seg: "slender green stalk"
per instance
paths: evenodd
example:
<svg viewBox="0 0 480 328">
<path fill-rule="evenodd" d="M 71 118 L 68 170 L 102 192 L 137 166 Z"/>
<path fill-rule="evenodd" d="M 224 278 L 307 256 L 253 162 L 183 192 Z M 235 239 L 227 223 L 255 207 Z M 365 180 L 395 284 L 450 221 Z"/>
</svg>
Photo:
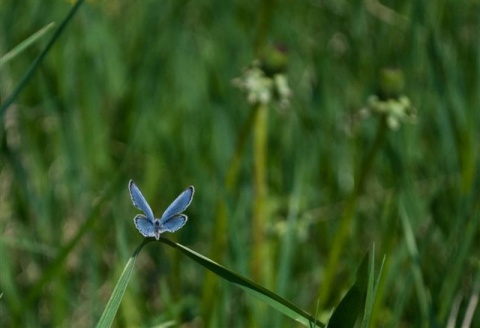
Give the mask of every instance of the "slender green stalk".
<svg viewBox="0 0 480 328">
<path fill-rule="evenodd" d="M 355 213 L 357 202 L 367 177 L 370 171 L 376 155 L 382 144 L 383 144 L 388 127 L 385 119 L 383 116 L 380 120 L 375 139 L 372 145 L 364 158 L 364 160 L 356 176 L 354 190 L 347 200 L 340 222 L 338 230 L 335 236 L 334 241 L 328 256 L 328 261 L 324 278 L 319 295 L 319 299 L 320 309 L 324 306 L 331 290 L 333 279 L 335 275 L 343 246 L 349 234 L 352 221 Z"/>
<path fill-rule="evenodd" d="M 264 255 L 266 248 L 263 242 L 265 222 L 267 216 L 265 212 L 266 189 L 266 150 L 268 119 L 268 105 L 259 103 L 254 108 L 255 114 L 253 132 L 253 157 L 254 195 L 252 219 L 252 234 L 253 242 L 251 264 L 252 277 L 260 282 L 264 278 L 262 270 L 266 264 L 261 262 L 268 260 Z M 258 17 L 258 25 L 255 42 L 255 52 L 259 58 L 265 44 L 269 25 L 272 15 L 274 4 L 274 0 L 263 0 L 260 5 L 260 9 Z"/>
<path fill-rule="evenodd" d="M 229 167 L 227 172 L 226 181 L 227 190 L 231 192 L 231 191 L 235 190 L 237 184 L 238 172 L 241 162 L 243 151 L 245 147 L 248 137 L 253 129 L 253 125 L 257 112 L 255 108 L 251 108 L 249 115 L 246 122 L 243 125 L 241 129 L 237 138 L 234 154 L 230 162 Z"/>
<path fill-rule="evenodd" d="M 255 41 L 255 49 L 258 56 L 266 42 L 267 31 L 269 23 L 271 18 L 271 14 L 270 14 L 273 10 L 274 0 L 264 0 L 260 2 L 260 7 L 258 21 L 258 26 Z"/>
<path fill-rule="evenodd" d="M 253 240 L 251 269 L 253 278 L 258 281 L 262 281 L 263 277 L 263 272 L 262 268 L 264 268 L 266 259 L 263 255 L 265 251 L 264 234 L 267 214 L 265 212 L 266 184 L 266 148 L 268 113 L 268 109 L 266 105 L 257 105 L 256 109 L 256 115 L 254 125 L 254 140 L 253 144 L 254 162 L 254 195 L 252 219 L 252 236 Z"/>
</svg>

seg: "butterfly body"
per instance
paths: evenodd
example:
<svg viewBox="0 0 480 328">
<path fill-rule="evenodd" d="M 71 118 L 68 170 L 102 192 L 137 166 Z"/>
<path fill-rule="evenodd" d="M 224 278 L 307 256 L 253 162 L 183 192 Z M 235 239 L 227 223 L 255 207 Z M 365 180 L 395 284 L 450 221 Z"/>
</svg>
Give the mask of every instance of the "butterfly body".
<svg viewBox="0 0 480 328">
<path fill-rule="evenodd" d="M 137 186 L 130 179 L 129 186 L 129 190 L 134 206 L 146 214 L 138 214 L 134 219 L 135 225 L 141 234 L 146 237 L 155 237 L 158 241 L 162 232 L 174 232 L 184 226 L 188 219 L 186 215 L 181 213 L 190 205 L 193 198 L 194 191 L 194 187 L 190 186 L 175 199 L 165 211 L 160 219 L 158 218 L 154 218 L 153 212 Z"/>
</svg>

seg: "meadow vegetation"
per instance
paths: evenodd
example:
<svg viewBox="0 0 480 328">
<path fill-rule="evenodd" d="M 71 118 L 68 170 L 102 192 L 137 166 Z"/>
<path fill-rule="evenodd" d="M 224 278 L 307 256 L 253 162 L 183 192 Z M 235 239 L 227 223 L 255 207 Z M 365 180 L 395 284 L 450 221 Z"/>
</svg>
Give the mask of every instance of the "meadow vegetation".
<svg viewBox="0 0 480 328">
<path fill-rule="evenodd" d="M 188 223 L 174 234 L 161 235 L 172 241 L 147 243 L 138 255 L 113 323 L 119 327 L 151 326 L 216 327 L 288 327 L 300 324 L 208 270 L 208 262 L 193 261 L 179 243 L 234 272 L 231 279 L 246 277 L 326 323 L 352 286 L 365 286 L 362 276 L 374 280 L 376 293 L 362 296 L 358 325 L 377 327 L 441 327 L 480 326 L 478 303 L 480 286 L 480 0 L 441 1 L 355 1 L 285 0 L 239 1 L 88 1 L 81 3 L 29 78 L 21 80 L 76 5 L 70 1 L 0 0 L 0 164 L 0 327 L 90 327 L 97 324 L 128 260 L 143 240 L 131 219 L 138 214 L 128 194 L 128 180 L 134 179 L 157 216 L 188 186 L 195 185 L 195 197 L 187 210 Z M 278 67 L 289 86 L 282 100 L 276 92 L 269 99 L 250 97 L 241 79 L 257 58 L 261 69 L 272 79 Z M 387 116 L 378 101 L 397 100 L 402 96 L 409 98 L 409 119 Z M 366 253 L 375 249 L 375 270 L 367 275 L 356 274 Z M 384 106 L 397 111 L 397 102 Z M 20 84 L 18 96 L 9 98 Z"/>
</svg>

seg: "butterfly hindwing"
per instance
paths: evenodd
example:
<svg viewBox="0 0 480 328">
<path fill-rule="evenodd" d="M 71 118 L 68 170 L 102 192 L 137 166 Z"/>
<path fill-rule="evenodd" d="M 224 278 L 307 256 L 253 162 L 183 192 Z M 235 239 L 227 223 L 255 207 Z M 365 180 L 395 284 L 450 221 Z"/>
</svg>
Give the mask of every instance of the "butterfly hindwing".
<svg viewBox="0 0 480 328">
<path fill-rule="evenodd" d="M 154 218 L 153 212 L 139 189 L 132 180 L 130 180 L 129 185 L 129 189 L 132 201 L 133 201 L 134 206 L 143 211 L 151 222 L 153 222 Z"/>
<path fill-rule="evenodd" d="M 193 198 L 194 191 L 194 187 L 190 186 L 177 197 L 164 212 L 161 218 L 161 223 L 163 224 L 171 218 L 176 215 L 184 211 L 190 204 Z M 185 221 L 186 223 L 186 218 Z"/>
<path fill-rule="evenodd" d="M 182 214 L 178 214 L 169 218 L 163 222 L 162 221 L 160 231 L 161 233 L 166 232 L 174 232 L 178 230 L 184 226 L 188 219 L 187 215 Z"/>
<path fill-rule="evenodd" d="M 139 214 L 134 219 L 134 221 L 135 225 L 141 234 L 146 237 L 153 237 L 156 235 L 155 232 L 154 223 L 149 220 L 145 215 Z"/>
</svg>

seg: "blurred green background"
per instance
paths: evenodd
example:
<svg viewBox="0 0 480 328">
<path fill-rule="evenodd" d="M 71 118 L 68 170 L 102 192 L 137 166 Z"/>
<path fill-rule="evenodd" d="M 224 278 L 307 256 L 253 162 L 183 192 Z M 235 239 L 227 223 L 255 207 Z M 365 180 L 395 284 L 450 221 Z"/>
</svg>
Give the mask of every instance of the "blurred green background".
<svg viewBox="0 0 480 328">
<path fill-rule="evenodd" d="M 387 256 L 372 319 L 372 326 L 393 327 L 460 326 L 463 322 L 480 327 L 480 311 L 476 310 L 480 287 L 480 177 L 479 173 L 480 107 L 480 1 L 313 1 L 106 1 L 84 2 L 14 104 L 0 117 L 0 326 L 57 327 L 92 327 L 98 320 L 128 258 L 142 240 L 131 220 L 138 212 L 132 205 L 126 184 L 133 178 L 158 216 L 181 191 L 191 184 L 197 188 L 186 227 L 176 233 L 164 235 L 258 282 L 325 321 L 352 283 L 363 255 L 375 244 L 377 259 Z M 292 326 L 296 323 L 268 308 L 161 243 L 151 243 L 142 251 L 116 319 L 115 326 L 159 326 L 167 322 L 186 327 Z M 369 95 L 377 93 L 379 70 L 395 66 L 405 73 L 405 91 L 418 111 L 416 123 L 385 132 L 354 206 L 337 261 L 329 262 L 332 246 L 339 237 L 342 217 L 353 191 L 355 177 L 374 142 L 379 118 L 360 115 Z M 270 104 L 264 123 L 249 123 L 255 110 L 231 81 L 269 45 L 280 45 L 288 55 L 287 79 L 293 94 L 288 109 Z M 58 27 L 73 5 L 66 1 L 0 0 L 0 56 L 52 21 Z M 52 36 L 52 31 L 0 68 L 0 99 L 2 104 Z M 239 164 L 234 183 L 226 180 L 234 162 Z M 254 146 L 258 134 L 265 134 L 265 148 Z M 330 270 L 333 279 L 324 281 Z"/>
</svg>

